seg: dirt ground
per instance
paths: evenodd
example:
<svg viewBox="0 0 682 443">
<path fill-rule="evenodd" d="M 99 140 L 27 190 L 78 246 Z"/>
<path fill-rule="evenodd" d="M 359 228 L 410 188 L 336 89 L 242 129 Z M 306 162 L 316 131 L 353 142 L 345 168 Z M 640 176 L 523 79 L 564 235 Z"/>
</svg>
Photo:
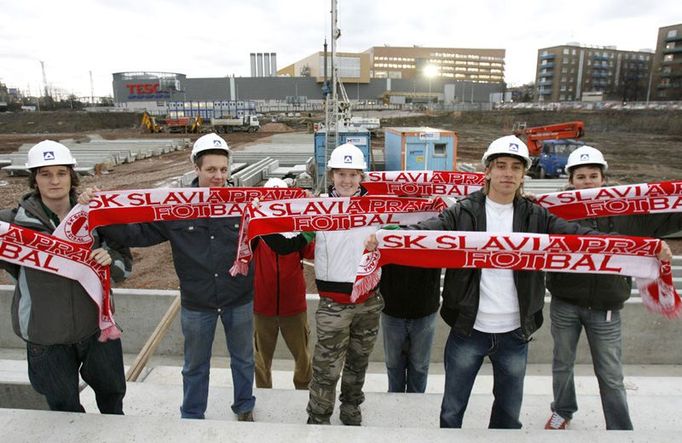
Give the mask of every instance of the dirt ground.
<svg viewBox="0 0 682 443">
<path fill-rule="evenodd" d="M 638 132 L 625 132 L 614 124 L 599 123 L 599 129 L 590 133 L 590 118 L 582 118 L 585 122 L 587 135 L 583 140 L 602 149 L 608 158 L 610 178 L 622 183 L 635 183 L 682 178 L 682 136 L 675 130 L 667 131 L 638 129 Z M 98 186 L 102 189 L 137 189 L 150 188 L 193 169 L 188 160 L 189 149 L 118 166 L 104 174 L 82 178 L 82 187 Z M 482 153 L 492 139 L 510 133 L 511 125 L 494 118 L 471 121 L 451 114 L 430 117 L 425 116 L 409 120 L 382 121 L 382 126 L 428 126 L 456 130 L 459 137 L 458 160 L 479 164 Z M 134 261 L 134 273 L 121 287 L 142 288 L 178 289 L 178 281 L 174 270 L 169 245 L 164 244 L 146 248 L 133 248 Z M 88 133 L 96 133 L 107 139 L 133 138 L 186 137 L 193 141 L 198 136 L 193 134 L 143 134 L 137 128 L 124 128 L 58 133 L 0 133 L 0 153 L 14 151 L 23 143 L 34 143 L 46 139 L 85 138 Z M 290 125 L 280 123 L 267 123 L 258 133 L 239 133 L 227 134 L 226 138 L 231 147 L 236 150 L 243 149 L 244 145 L 277 132 L 289 132 L 293 130 L 304 130 L 306 123 Z M 27 190 L 26 177 L 10 177 L 3 173 L 0 177 L 0 208 L 13 207 L 17 201 Z M 309 292 L 316 292 L 312 267 L 305 267 Z M 682 254 L 682 240 L 671 240 L 670 244 L 676 254 Z M 373 139 L 373 149 L 383 149 L 383 137 Z M 553 115 L 547 123 L 571 120 L 570 116 L 565 117 Z M 0 283 L 8 283 L 7 275 L 0 276 Z"/>
</svg>

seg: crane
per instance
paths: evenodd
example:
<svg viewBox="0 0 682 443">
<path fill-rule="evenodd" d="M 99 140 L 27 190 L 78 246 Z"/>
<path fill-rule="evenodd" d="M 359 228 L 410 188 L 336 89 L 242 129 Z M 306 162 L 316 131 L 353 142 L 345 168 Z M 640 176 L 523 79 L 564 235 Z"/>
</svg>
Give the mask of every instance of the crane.
<svg viewBox="0 0 682 443">
<path fill-rule="evenodd" d="M 525 137 L 532 163 L 529 174 L 536 177 L 543 178 L 559 177 L 565 173 L 565 166 L 569 154 L 585 143 L 574 140 L 584 136 L 584 123 L 580 120 L 528 128 L 525 123 L 515 123 L 513 132 L 517 137 Z"/>
</svg>

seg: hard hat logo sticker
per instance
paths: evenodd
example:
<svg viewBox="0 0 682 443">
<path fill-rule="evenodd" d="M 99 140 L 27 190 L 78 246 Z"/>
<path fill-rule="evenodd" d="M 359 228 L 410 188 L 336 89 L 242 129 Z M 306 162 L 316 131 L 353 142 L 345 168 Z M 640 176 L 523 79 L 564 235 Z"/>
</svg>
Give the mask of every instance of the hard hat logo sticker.
<svg viewBox="0 0 682 443">
<path fill-rule="evenodd" d="M 352 156 L 350 155 L 345 155 L 344 158 L 344 163 L 352 163 Z"/>
<path fill-rule="evenodd" d="M 519 150 L 519 145 L 515 143 L 510 143 L 509 146 L 509 151 L 514 152 L 518 152 Z"/>
<path fill-rule="evenodd" d="M 589 160 L 589 154 L 581 154 L 580 156 L 580 160 L 582 161 L 586 161 Z"/>
<path fill-rule="evenodd" d="M 221 141 L 219 140 L 213 140 L 213 143 L 215 147 L 221 147 L 222 145 Z"/>
<path fill-rule="evenodd" d="M 55 158 L 54 152 L 52 151 L 46 151 L 44 152 L 43 153 L 43 160 L 54 160 Z"/>
</svg>

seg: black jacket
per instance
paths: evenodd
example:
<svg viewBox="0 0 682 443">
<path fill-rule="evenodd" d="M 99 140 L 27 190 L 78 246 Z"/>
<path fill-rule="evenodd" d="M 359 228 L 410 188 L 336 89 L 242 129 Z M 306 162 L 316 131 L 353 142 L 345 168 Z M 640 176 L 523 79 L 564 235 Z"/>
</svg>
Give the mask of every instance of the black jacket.
<svg viewBox="0 0 682 443">
<path fill-rule="evenodd" d="M 424 317 L 438 311 L 440 304 L 440 283 L 441 269 L 422 268 L 397 265 L 384 265 L 381 270 L 380 290 L 385 302 L 384 313 L 396 318 L 415 319 Z"/>
<path fill-rule="evenodd" d="M 99 329 L 97 306 L 79 282 L 62 276 L 1 261 L 0 266 L 9 272 L 17 282 L 15 288 L 12 304 L 12 320 L 14 332 L 25 341 L 42 345 L 71 344 L 79 342 L 95 334 Z M 36 192 L 23 197 L 16 209 L 0 211 L 0 220 L 51 235 L 56 227 L 45 211 Z M 103 247 L 108 250 L 112 258 L 111 274 L 114 281 L 121 281 L 124 277 L 124 271 L 130 271 L 132 264 L 132 257 L 128 249 L 119 247 L 110 240 L 106 240 L 94 230 L 94 247 Z"/>
<path fill-rule="evenodd" d="M 441 316 L 455 331 L 463 335 L 470 335 L 478 312 L 481 273 L 480 269 L 447 269 L 443 289 L 443 305 L 441 309 Z M 479 191 L 471 194 L 446 210 L 437 217 L 424 221 L 413 227 L 427 230 L 486 231 L 485 195 Z M 569 234 L 600 234 L 598 232 L 552 215 L 545 209 L 524 198 L 515 198 L 514 203 L 513 232 Z M 519 301 L 521 330 L 528 339 L 543 323 L 542 311 L 545 293 L 544 272 L 538 271 L 514 271 L 514 279 Z"/>
<path fill-rule="evenodd" d="M 225 217 L 120 225 L 99 228 L 103 233 L 124 245 L 132 247 L 145 247 L 169 241 L 171 245 L 174 264 L 180 284 L 182 306 L 188 309 L 206 311 L 240 306 L 253 301 L 253 264 L 249 268 L 248 275 L 230 276 L 228 272 L 236 259 L 239 234 L 240 217 Z M 195 178 L 193 186 L 198 186 Z"/>
<path fill-rule="evenodd" d="M 631 296 L 631 278 L 617 275 L 564 273 L 547 273 L 547 287 L 553 297 L 574 305 L 599 310 L 615 310 L 622 309 L 624 302 Z M 580 224 L 602 232 L 615 232 L 624 235 L 655 237 L 661 237 L 682 230 L 682 214 L 678 213 L 609 217 L 580 220 Z"/>
</svg>

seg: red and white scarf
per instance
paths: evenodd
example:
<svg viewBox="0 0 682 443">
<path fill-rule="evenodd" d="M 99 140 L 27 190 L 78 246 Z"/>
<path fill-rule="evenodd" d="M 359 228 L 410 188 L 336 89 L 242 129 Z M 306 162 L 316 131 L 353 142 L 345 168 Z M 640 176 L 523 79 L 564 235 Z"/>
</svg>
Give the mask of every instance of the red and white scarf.
<svg viewBox="0 0 682 443">
<path fill-rule="evenodd" d="M 256 236 L 287 232 L 305 232 L 345 230 L 359 227 L 392 225 L 410 225 L 435 216 L 448 206 L 440 199 L 387 197 L 383 196 L 365 196 L 361 197 L 341 197 L 309 198 L 262 202 L 257 206 L 248 206 L 243 218 L 241 226 L 238 256 L 230 271 L 230 275 L 245 274 L 248 270 L 248 264 L 252 256 L 250 243 Z"/>
<path fill-rule="evenodd" d="M 368 179 L 361 184 L 372 195 L 389 195 L 418 197 L 435 196 L 459 198 L 463 197 L 482 188 L 485 181 L 485 174 L 472 172 L 432 171 L 374 171 L 366 173 Z"/>
<path fill-rule="evenodd" d="M 294 188 L 237 188 L 217 187 L 215 188 L 168 188 L 98 192 L 88 205 L 76 205 L 69 213 L 55 231 L 54 235 L 78 244 L 90 245 L 92 241 L 90 234 L 95 227 L 116 224 L 138 223 L 202 218 L 241 217 L 245 206 L 256 198 L 260 200 L 276 200 L 305 197 L 305 190 Z"/>
<path fill-rule="evenodd" d="M 352 302 L 379 283 L 381 265 L 392 264 L 431 268 L 487 268 L 536 271 L 614 274 L 635 277 L 644 304 L 650 309 L 670 318 L 678 316 L 682 307 L 682 302 L 672 282 L 670 262 L 660 262 L 656 256 L 661 247 L 658 239 L 622 236 L 593 236 L 517 233 L 500 234 L 484 232 L 436 231 L 393 231 L 381 230 L 376 233 L 379 245 L 376 251 L 364 253 L 351 298 Z"/>
<path fill-rule="evenodd" d="M 115 324 L 111 310 L 110 295 L 110 267 L 100 265 L 90 259 L 91 250 L 56 237 L 4 222 L 0 222 L 0 259 L 15 264 L 58 275 L 78 281 L 98 307 L 99 313 L 99 327 L 101 331 L 99 341 L 105 341 L 119 338 L 121 334 Z"/>
<path fill-rule="evenodd" d="M 548 209 L 551 213 L 568 220 L 613 216 L 677 212 L 682 212 L 682 180 L 640 184 L 604 187 L 556 192 L 537 196 L 536 203 Z M 484 183 L 484 173 L 449 172 L 445 171 L 393 171 L 391 172 L 368 172 L 368 181 L 362 184 L 370 194 L 393 195 L 407 195 L 417 197 L 435 196 L 462 197 L 481 188 Z"/>
<path fill-rule="evenodd" d="M 615 186 L 566 191 L 537 196 L 536 202 L 554 214 L 565 219 L 570 220 L 611 216 L 682 212 L 682 181 L 677 180 L 643 184 Z"/>
</svg>

